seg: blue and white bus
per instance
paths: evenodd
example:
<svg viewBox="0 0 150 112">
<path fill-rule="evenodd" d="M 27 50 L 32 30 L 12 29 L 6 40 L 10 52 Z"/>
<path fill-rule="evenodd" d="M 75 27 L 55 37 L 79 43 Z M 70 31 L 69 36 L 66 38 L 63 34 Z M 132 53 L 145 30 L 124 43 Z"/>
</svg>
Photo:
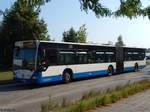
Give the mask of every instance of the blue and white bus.
<svg viewBox="0 0 150 112">
<path fill-rule="evenodd" d="M 77 43 L 55 42 L 43 41 L 34 40 L 30 41 L 20 41 L 15 43 L 13 66 L 14 80 L 25 81 L 27 81 L 33 83 L 39 84 L 51 82 L 60 81 L 68 82 L 74 79 L 104 75 L 112 75 L 116 73 L 120 73 L 130 71 L 136 71 L 144 67 L 146 63 L 144 59 L 145 57 L 145 49 L 141 48 L 118 47 L 110 46 L 106 46 L 89 44 Z"/>
</svg>

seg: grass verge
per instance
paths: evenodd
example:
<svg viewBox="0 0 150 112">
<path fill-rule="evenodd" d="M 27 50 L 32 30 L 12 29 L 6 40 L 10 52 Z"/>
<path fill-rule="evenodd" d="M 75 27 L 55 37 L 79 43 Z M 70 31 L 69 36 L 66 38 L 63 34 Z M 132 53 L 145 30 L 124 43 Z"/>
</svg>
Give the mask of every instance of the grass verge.
<svg viewBox="0 0 150 112">
<path fill-rule="evenodd" d="M 61 105 L 57 105 L 51 102 L 53 101 L 51 100 L 50 99 L 48 103 L 41 106 L 41 112 L 84 112 L 88 110 L 92 109 L 96 107 L 105 106 L 109 104 L 114 103 L 123 98 L 127 98 L 127 97 L 135 94 L 139 92 L 146 91 L 144 90 L 150 89 L 150 80 L 143 80 L 134 83 L 125 85 L 126 86 L 121 87 L 117 86 L 115 90 L 110 90 L 110 89 L 105 92 L 91 92 L 87 94 L 83 95 L 82 99 L 73 103 L 67 103 L 65 99 L 63 100 Z"/>
<path fill-rule="evenodd" d="M 11 81 L 13 77 L 13 73 L 10 71 L 4 71 L 6 72 L 0 71 L 0 85 L 2 83 Z"/>
</svg>

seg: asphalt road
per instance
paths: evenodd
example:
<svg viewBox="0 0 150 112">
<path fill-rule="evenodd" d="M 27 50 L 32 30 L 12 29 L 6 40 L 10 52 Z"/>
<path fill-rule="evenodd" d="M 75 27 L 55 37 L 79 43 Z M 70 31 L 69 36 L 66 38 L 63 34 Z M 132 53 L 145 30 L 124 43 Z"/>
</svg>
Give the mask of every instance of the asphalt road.
<svg viewBox="0 0 150 112">
<path fill-rule="evenodd" d="M 150 66 L 146 67 L 146 68 L 139 72 L 126 73 L 109 77 L 102 77 L 90 79 L 83 80 L 77 81 L 72 82 L 68 84 L 51 84 L 38 87 L 33 87 L 30 85 L 19 83 L 10 84 L 6 85 L 1 85 L 0 88 L 0 110 L 1 108 L 6 109 L 4 108 L 10 109 L 14 108 L 18 112 L 40 112 L 40 108 L 43 103 L 47 102 L 50 97 L 57 103 L 59 103 L 61 102 L 63 98 L 65 98 L 69 101 L 74 101 L 80 99 L 82 96 L 84 94 L 91 91 L 103 91 L 109 89 L 107 88 L 112 88 L 112 89 L 119 85 L 124 85 L 130 82 L 138 81 L 138 80 L 150 78 Z"/>
</svg>

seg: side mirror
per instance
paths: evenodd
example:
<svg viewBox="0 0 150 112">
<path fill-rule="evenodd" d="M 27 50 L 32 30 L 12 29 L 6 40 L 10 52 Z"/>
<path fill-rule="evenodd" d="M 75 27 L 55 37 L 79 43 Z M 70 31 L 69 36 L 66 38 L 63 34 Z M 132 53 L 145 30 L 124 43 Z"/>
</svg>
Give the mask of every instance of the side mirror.
<svg viewBox="0 0 150 112">
<path fill-rule="evenodd" d="M 42 66 L 40 66 L 39 69 L 41 71 L 46 71 L 48 67 Z"/>
<path fill-rule="evenodd" d="M 39 66 L 39 70 L 42 71 L 46 71 L 48 67 L 48 60 L 42 60 L 40 65 Z"/>
</svg>

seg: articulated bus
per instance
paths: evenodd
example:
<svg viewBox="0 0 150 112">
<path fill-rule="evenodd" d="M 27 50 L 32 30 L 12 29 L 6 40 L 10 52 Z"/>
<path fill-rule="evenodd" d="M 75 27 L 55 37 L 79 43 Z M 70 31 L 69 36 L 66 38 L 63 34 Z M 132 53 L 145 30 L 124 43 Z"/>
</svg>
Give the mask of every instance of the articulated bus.
<svg viewBox="0 0 150 112">
<path fill-rule="evenodd" d="M 31 83 L 40 84 L 44 83 L 60 81 L 69 82 L 74 79 L 78 79 L 82 78 L 99 76 L 104 75 L 112 75 L 117 73 L 121 73 L 131 71 L 138 71 L 136 70 L 141 69 L 146 65 L 145 56 L 145 49 L 141 48 L 120 47 L 108 46 L 97 45 L 89 44 L 77 43 L 55 42 L 33 40 L 31 41 L 20 41 L 15 43 L 13 66 L 14 80 L 22 81 L 26 81 Z"/>
</svg>

